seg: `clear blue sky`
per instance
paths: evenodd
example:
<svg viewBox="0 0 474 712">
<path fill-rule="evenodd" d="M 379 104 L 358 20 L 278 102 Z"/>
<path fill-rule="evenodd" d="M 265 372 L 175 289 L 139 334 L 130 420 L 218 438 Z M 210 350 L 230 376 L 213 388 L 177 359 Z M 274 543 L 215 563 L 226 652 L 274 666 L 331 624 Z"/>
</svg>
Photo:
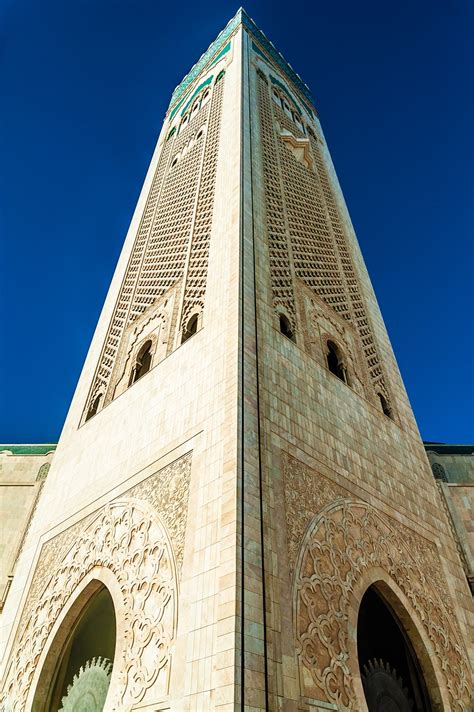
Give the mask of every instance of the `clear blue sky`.
<svg viewBox="0 0 474 712">
<path fill-rule="evenodd" d="M 164 3 L 153 0 L 0 0 L 0 199 L 2 342 L 0 353 L 0 442 L 38 442 L 58 439 L 172 90 L 238 8 L 228 1 Z M 473 442 L 473 137 L 473 7 L 470 0 L 411 0 L 407 2 L 292 2 L 248 0 L 247 11 L 311 87 L 331 151 L 423 438 L 451 442 Z"/>
</svg>

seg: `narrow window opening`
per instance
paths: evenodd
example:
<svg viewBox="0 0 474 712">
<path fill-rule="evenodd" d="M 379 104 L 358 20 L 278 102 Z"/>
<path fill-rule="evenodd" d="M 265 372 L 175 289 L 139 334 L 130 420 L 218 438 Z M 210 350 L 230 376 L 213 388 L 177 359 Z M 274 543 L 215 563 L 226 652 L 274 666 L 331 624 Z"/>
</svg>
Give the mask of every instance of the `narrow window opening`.
<svg viewBox="0 0 474 712">
<path fill-rule="evenodd" d="M 152 357 L 151 351 L 152 345 L 151 339 L 145 342 L 145 343 L 139 351 L 135 365 L 131 373 L 129 385 L 133 384 L 149 371 L 151 367 Z"/>
<path fill-rule="evenodd" d="M 178 157 L 175 157 L 172 162 L 171 164 L 171 168 L 175 167 L 178 161 Z"/>
<path fill-rule="evenodd" d="M 379 397 L 383 413 L 387 416 L 391 418 L 393 418 L 392 410 L 391 409 L 386 399 L 382 393 L 377 394 Z"/>
<path fill-rule="evenodd" d="M 198 314 L 192 316 L 188 322 L 187 327 L 182 337 L 182 344 L 195 334 L 197 333 L 198 325 Z"/>
<path fill-rule="evenodd" d="M 327 346 L 328 350 L 327 355 L 327 363 L 329 371 L 331 372 L 341 380 L 347 384 L 347 379 L 346 370 L 340 356 L 339 350 L 335 344 L 331 341 L 327 341 Z"/>
<path fill-rule="evenodd" d="M 283 102 L 283 108 L 285 112 L 286 115 L 292 120 L 293 120 L 293 114 L 289 105 L 284 99 Z"/>
<path fill-rule="evenodd" d="M 294 342 L 295 342 L 295 336 L 289 320 L 284 314 L 279 314 L 279 320 L 280 332 L 285 336 Z"/>
<path fill-rule="evenodd" d="M 102 396 L 102 394 L 98 394 L 92 403 L 90 407 L 88 413 L 87 411 L 86 421 L 90 419 L 92 417 L 97 414 L 101 402 Z"/>
<path fill-rule="evenodd" d="M 203 135 L 204 131 L 202 127 L 198 132 L 196 137 L 196 141 L 201 139 Z"/>
<path fill-rule="evenodd" d="M 431 466 L 433 474 L 436 479 L 441 480 L 448 483 L 448 479 L 445 468 L 439 463 L 434 462 Z"/>
<path fill-rule="evenodd" d="M 171 139 L 173 135 L 174 135 L 176 131 L 176 127 L 173 127 L 169 133 L 167 137 L 167 140 Z"/>
<path fill-rule="evenodd" d="M 294 121 L 296 125 L 300 130 L 304 132 L 304 127 L 301 118 L 295 113 L 293 113 Z"/>
<path fill-rule="evenodd" d="M 225 72 L 223 69 L 218 75 L 216 79 L 216 83 L 222 79 L 225 73 Z"/>
</svg>

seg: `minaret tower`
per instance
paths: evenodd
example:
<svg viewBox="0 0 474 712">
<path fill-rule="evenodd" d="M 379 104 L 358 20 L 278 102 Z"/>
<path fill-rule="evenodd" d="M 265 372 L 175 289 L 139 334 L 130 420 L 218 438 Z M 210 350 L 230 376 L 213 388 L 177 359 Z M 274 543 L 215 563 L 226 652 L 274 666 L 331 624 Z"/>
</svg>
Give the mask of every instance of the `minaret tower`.
<svg viewBox="0 0 474 712">
<path fill-rule="evenodd" d="M 180 711 L 391 711 L 470 710 L 471 670 L 469 659 L 472 600 L 459 553 L 443 509 L 349 217 L 309 88 L 243 10 L 239 10 L 174 92 L 60 440 L 25 540 L 2 616 L 2 688 L 3 710 Z"/>
</svg>

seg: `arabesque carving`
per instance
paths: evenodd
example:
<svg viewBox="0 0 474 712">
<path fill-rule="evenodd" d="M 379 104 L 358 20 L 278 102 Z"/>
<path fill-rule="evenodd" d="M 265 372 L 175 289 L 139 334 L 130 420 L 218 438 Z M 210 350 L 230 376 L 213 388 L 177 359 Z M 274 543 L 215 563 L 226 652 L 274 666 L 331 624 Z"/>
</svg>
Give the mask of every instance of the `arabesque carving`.
<svg viewBox="0 0 474 712">
<path fill-rule="evenodd" d="M 449 602 L 448 589 L 436 546 L 407 527 L 383 514 L 367 503 L 353 500 L 349 492 L 286 456 L 284 460 L 287 522 L 296 519 L 297 523 L 288 527 L 290 561 L 294 561 L 294 597 L 296 634 L 303 695 L 338 704 L 342 710 L 358 710 L 349 661 L 349 642 L 348 617 L 352 594 L 359 580 L 373 568 L 382 568 L 404 593 L 422 623 L 443 674 L 454 710 L 468 710 L 470 692 L 470 676 L 465 652 L 453 609 Z M 307 474 L 300 479 L 290 475 L 291 470 Z M 299 556 L 295 562 L 295 549 L 299 547 Z M 298 501 L 300 510 L 295 509 Z"/>
<path fill-rule="evenodd" d="M 176 611 L 176 579 L 182 563 L 187 514 L 192 453 L 187 453 L 128 490 L 98 513 L 88 515 L 45 543 L 41 551 L 20 622 L 12 656 L 13 662 L 4 692 L 10 700 L 19 700 L 17 707 L 13 706 L 13 711 L 25 709 L 20 704 L 27 693 L 42 647 L 56 619 L 75 587 L 94 565 L 105 566 L 116 574 L 125 597 L 124 606 L 137 616 L 130 615 L 128 640 L 131 646 L 124 653 L 124 659 L 129 661 L 123 668 L 121 677 L 124 700 L 131 689 L 136 698 L 139 689 L 144 692 L 155 683 L 158 675 L 166 678 L 170 646 L 172 641 Z M 114 533 L 98 526 L 98 520 L 105 517 L 109 524 L 117 518 L 123 502 L 130 502 L 121 527 L 123 534 L 120 545 L 113 543 Z M 153 659 L 153 670 L 140 670 L 138 663 L 142 657 L 144 666 L 147 660 Z M 139 526 L 136 521 L 141 510 L 148 512 L 148 521 L 144 515 Z M 141 541 L 143 546 L 134 558 L 134 544 Z M 150 618 L 146 610 L 156 607 L 156 614 Z M 149 514 L 151 506 L 160 516 Z M 154 653 L 152 645 L 157 645 L 159 649 Z M 160 575 L 165 575 L 164 582 L 160 583 Z M 165 578 L 173 572 L 172 580 Z M 35 622 L 41 620 L 40 630 Z M 146 648 L 146 656 L 139 653 Z M 66 586 L 60 590 L 59 582 Z M 98 534 L 96 543 L 93 531 Z M 128 533 L 123 528 L 129 524 Z M 135 607 L 139 604 L 143 607 L 139 610 Z M 143 682 L 137 683 L 141 675 Z"/>
<path fill-rule="evenodd" d="M 158 681 L 159 693 L 167 694 L 167 672 L 175 629 L 177 601 L 177 580 L 173 554 L 167 534 L 157 514 L 147 505 L 135 500 L 117 500 L 103 508 L 80 534 L 52 574 L 46 587 L 34 608 L 30 611 L 26 625 L 17 643 L 4 694 L 12 706 L 13 712 L 25 711 L 28 693 L 38 661 L 54 625 L 64 607 L 84 577 L 96 567 L 105 567 L 114 574 L 119 585 L 126 613 L 125 617 L 124 649 L 117 654 L 113 665 L 118 670 L 111 708 L 118 710 L 142 700 L 147 690 Z"/>
<path fill-rule="evenodd" d="M 176 460 L 123 493 L 122 497 L 133 498 L 146 501 L 158 511 L 166 526 L 171 539 L 179 574 L 182 562 L 187 513 L 187 507 L 192 453 L 188 453 Z M 95 514 L 90 514 L 45 543 L 42 548 L 24 610 L 28 611 L 32 609 L 36 600 L 44 588 L 50 575 L 56 564 L 62 557 L 82 530 L 93 518 Z M 20 634 L 26 622 L 26 613 L 21 617 L 19 629 Z"/>
</svg>

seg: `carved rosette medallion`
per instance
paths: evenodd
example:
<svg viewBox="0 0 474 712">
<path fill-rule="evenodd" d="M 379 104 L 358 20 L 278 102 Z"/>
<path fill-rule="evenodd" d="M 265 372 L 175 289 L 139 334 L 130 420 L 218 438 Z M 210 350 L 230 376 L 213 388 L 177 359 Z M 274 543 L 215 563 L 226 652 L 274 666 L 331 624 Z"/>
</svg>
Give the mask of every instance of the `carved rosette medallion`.
<svg viewBox="0 0 474 712">
<path fill-rule="evenodd" d="M 347 491 L 285 456 L 285 497 L 287 505 L 287 522 L 294 516 L 300 523 L 288 529 L 290 560 L 295 548 L 295 535 L 305 532 L 299 540 L 299 554 L 295 562 L 294 583 L 295 630 L 303 695 L 337 704 L 342 710 L 358 710 L 358 703 L 353 686 L 349 655 L 350 632 L 348 626 L 350 607 L 354 605 L 353 593 L 358 583 L 371 569 L 380 568 L 396 583 L 410 603 L 412 613 L 416 612 L 435 653 L 454 709 L 467 710 L 469 703 L 469 672 L 464 651 L 452 608 L 447 601 L 447 588 L 436 546 L 413 531 L 364 502 L 353 500 Z M 307 472 L 299 485 L 287 471 L 294 469 Z M 299 517 L 294 505 L 297 500 L 305 503 Z M 317 506 L 318 491 L 322 499 L 321 505 L 310 514 L 309 508 Z M 312 480 L 312 487 L 308 490 L 308 475 Z"/>
<path fill-rule="evenodd" d="M 125 624 L 123 651 L 117 650 L 114 662 L 114 679 L 119 681 L 115 686 L 112 708 L 118 710 L 142 700 L 150 689 L 154 695 L 165 696 L 167 692 L 171 649 L 176 628 L 177 610 L 177 582 L 183 554 L 192 454 L 188 453 L 137 484 L 94 514 L 90 514 L 44 544 L 41 551 L 20 622 L 5 686 L 0 699 L 11 704 L 13 712 L 23 711 L 37 664 L 53 627 L 64 608 L 73 599 L 75 590 L 85 576 L 94 569 L 105 568 L 114 575 L 121 593 Z"/>
</svg>

